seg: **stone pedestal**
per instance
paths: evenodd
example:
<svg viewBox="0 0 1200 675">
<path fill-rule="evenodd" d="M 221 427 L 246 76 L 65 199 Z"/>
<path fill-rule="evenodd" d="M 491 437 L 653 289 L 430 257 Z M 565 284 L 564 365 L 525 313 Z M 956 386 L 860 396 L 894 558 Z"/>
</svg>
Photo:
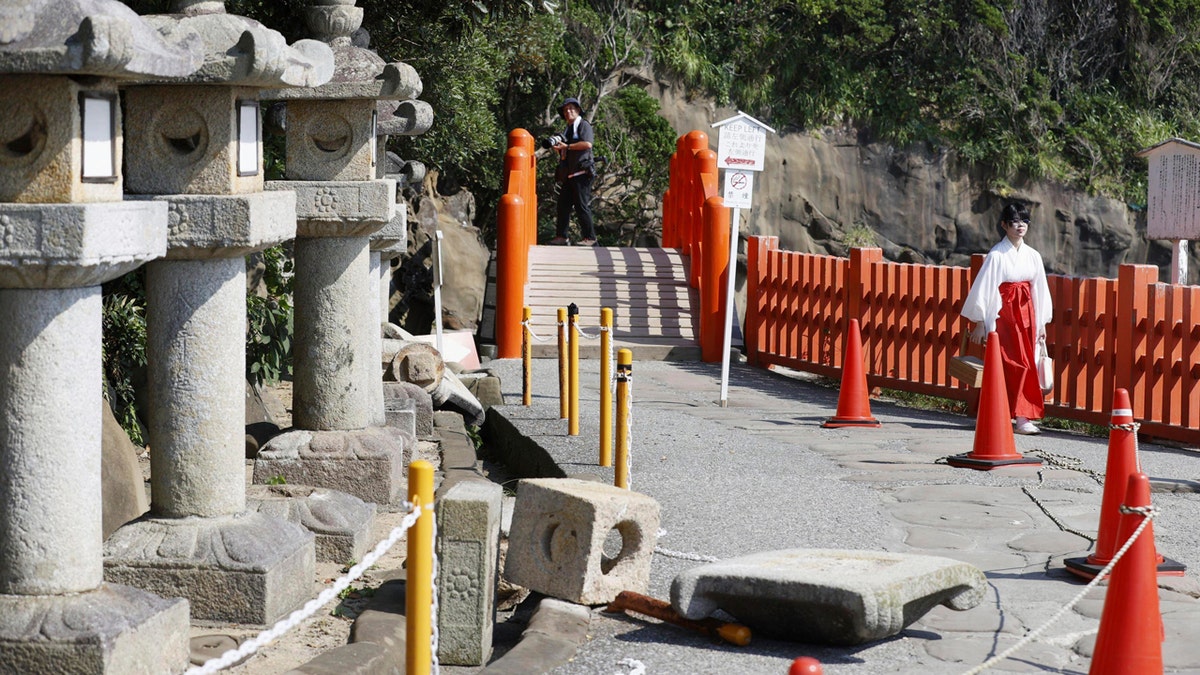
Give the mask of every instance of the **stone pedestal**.
<svg viewBox="0 0 1200 675">
<path fill-rule="evenodd" d="M 316 559 L 321 562 L 332 562 L 342 564 L 362 559 L 371 544 L 369 537 L 377 506 L 343 492 L 300 485 L 253 485 L 248 488 L 247 497 L 249 509 L 299 525 L 315 535 Z"/>
<path fill-rule="evenodd" d="M 35 672 L 51 658 L 65 672 L 153 672 L 186 656 L 187 602 L 164 600 L 126 588 L 102 585 L 101 413 L 103 404 L 101 373 L 101 284 L 165 252 L 166 205 L 116 203 L 104 204 L 18 205 L 0 203 L 0 222 L 4 236 L 0 254 L 0 452 L 0 586 L 0 672 Z M 162 656 L 153 669 L 138 665 L 141 652 Z M 130 602 L 108 605 L 108 598 L 132 598 Z M 43 614 L 54 607 L 67 614 Z M 40 664 L 24 670 L 20 664 Z"/>
<path fill-rule="evenodd" d="M 294 200 L 285 193 L 250 193 L 237 195 L 159 196 L 150 199 L 170 206 L 170 237 L 167 259 L 151 262 L 147 269 L 147 343 L 152 496 L 151 514 L 114 532 L 105 545 L 105 578 L 154 591 L 181 594 L 190 599 L 194 618 L 252 624 L 270 624 L 309 598 L 315 569 L 313 536 L 302 528 L 265 515 L 247 514 L 244 461 L 245 377 L 245 255 L 288 238 L 293 232 Z"/>
<path fill-rule="evenodd" d="M 438 525 L 437 547 L 441 570 L 438 577 L 439 605 L 438 617 L 439 631 L 438 656 L 441 663 L 455 665 L 483 665 L 491 655 L 495 613 L 502 491 L 501 485 L 479 480 L 461 482 L 449 489 L 440 499 L 437 511 Z"/>
<path fill-rule="evenodd" d="M 389 308 L 391 273 L 390 260 L 405 252 L 407 241 L 407 207 L 402 203 L 397 205 L 394 217 L 382 228 L 370 236 L 370 276 L 372 296 L 379 298 L 378 311 L 373 313 L 371 320 L 375 340 L 374 353 L 382 354 L 383 324 L 387 321 Z M 376 384 L 372 384 L 369 392 L 373 426 L 384 426 L 388 424 L 384 407 L 383 380 L 383 371 L 381 367 L 378 372 L 373 374 Z"/>
<path fill-rule="evenodd" d="M 295 246 L 296 274 L 294 279 L 295 315 L 293 419 L 295 430 L 272 439 L 260 452 L 255 462 L 254 482 L 263 483 L 279 475 L 291 483 L 338 489 L 370 502 L 388 503 L 403 493 L 405 450 L 402 439 L 377 424 L 384 422 L 380 361 L 380 324 L 376 317 L 370 261 L 370 235 L 394 217 L 395 182 L 387 180 L 353 181 L 279 181 L 267 183 L 268 190 L 295 190 L 298 225 Z"/>
<path fill-rule="evenodd" d="M 410 458 L 398 441 L 399 436 L 386 427 L 370 427 L 359 430 L 335 431 L 314 431 L 296 430 L 276 436 L 260 452 L 254 464 L 253 483 L 262 484 L 281 478 L 287 483 L 331 488 L 377 504 L 387 504 L 404 498 L 406 485 L 406 467 Z"/>
<path fill-rule="evenodd" d="M 0 594 L 0 675 L 19 675 L 45 672 L 66 673 L 111 673 L 123 675 L 156 675 L 182 669 L 188 658 L 188 602 L 178 598 L 165 599 L 135 588 L 102 583 L 98 588 L 77 594 L 36 596 Z"/>
<path fill-rule="evenodd" d="M 305 603 L 313 594 L 315 559 L 313 535 L 299 526 L 261 513 L 244 513 L 239 515 L 198 518 L 143 518 L 116 531 L 105 544 L 105 576 L 109 581 L 134 585 L 156 593 L 182 595 L 190 599 L 193 618 L 244 624 L 268 625 Z"/>
</svg>

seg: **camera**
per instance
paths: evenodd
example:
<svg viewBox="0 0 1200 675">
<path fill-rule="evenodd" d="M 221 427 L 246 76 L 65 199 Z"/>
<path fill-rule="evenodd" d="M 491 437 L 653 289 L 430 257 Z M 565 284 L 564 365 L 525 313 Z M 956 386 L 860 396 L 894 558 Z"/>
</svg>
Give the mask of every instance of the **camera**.
<svg viewBox="0 0 1200 675">
<path fill-rule="evenodd" d="M 555 135 L 541 140 L 541 147 L 547 149 L 551 148 L 556 145 L 565 143 L 565 138 L 561 135 Z"/>
</svg>

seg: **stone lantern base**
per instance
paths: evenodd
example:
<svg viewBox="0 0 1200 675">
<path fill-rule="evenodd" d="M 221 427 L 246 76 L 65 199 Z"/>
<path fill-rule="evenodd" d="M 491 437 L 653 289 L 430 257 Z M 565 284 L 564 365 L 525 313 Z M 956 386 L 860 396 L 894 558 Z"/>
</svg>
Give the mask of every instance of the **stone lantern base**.
<svg viewBox="0 0 1200 675">
<path fill-rule="evenodd" d="M 110 673 L 114 675 L 149 675 L 181 671 L 187 664 L 189 649 L 189 604 L 181 598 L 162 598 L 137 588 L 103 583 L 98 589 L 89 592 L 57 596 L 32 596 L 0 595 L 0 674 L 45 672 L 49 669 L 59 673 Z"/>
<path fill-rule="evenodd" d="M 271 624 L 311 599 L 315 574 L 315 552 L 312 534 L 297 525 L 258 513 L 247 512 L 236 516 L 205 518 L 161 518 L 145 517 L 119 528 L 105 543 L 105 577 L 108 581 L 132 585 L 163 595 L 182 595 L 190 601 L 193 619 L 260 625 Z"/>
<path fill-rule="evenodd" d="M 282 478 L 286 483 L 328 488 L 346 493 L 368 502 L 388 504 L 403 500 L 406 484 L 406 460 L 403 440 L 392 430 L 381 426 L 355 430 L 316 431 L 294 430 L 275 437 L 259 452 L 254 465 L 253 483 L 264 484 Z"/>
<path fill-rule="evenodd" d="M 376 505 L 338 491 L 302 485 L 280 484 L 276 485 L 252 485 L 247 488 L 247 506 L 249 510 L 257 511 L 301 526 L 315 535 L 316 559 L 321 562 L 345 563 L 362 559 L 367 552 L 376 511 Z"/>
</svg>

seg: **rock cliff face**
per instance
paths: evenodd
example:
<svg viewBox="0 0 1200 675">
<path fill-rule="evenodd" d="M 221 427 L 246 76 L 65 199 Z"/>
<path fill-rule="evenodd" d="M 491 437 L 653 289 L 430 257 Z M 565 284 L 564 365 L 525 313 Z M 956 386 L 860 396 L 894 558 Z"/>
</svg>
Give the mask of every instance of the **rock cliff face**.
<svg viewBox="0 0 1200 675">
<path fill-rule="evenodd" d="M 953 153 L 925 146 L 898 148 L 872 141 L 851 128 L 803 131 L 788 130 L 767 140 L 766 168 L 756 179 L 753 210 L 743 212 L 742 235 L 778 235 L 783 250 L 844 255 L 851 245 L 878 245 L 889 260 L 967 266 L 972 253 L 985 252 L 1001 237 L 996 227 L 1000 210 L 1009 198 L 1022 200 L 1031 205 L 1032 221 L 1027 241 L 1042 254 L 1049 272 L 1069 275 L 1115 277 L 1121 263 L 1157 264 L 1163 281 L 1170 275 L 1170 244 L 1145 239 L 1145 215 L 1116 200 L 1092 195 L 1046 181 L 1021 181 L 1003 196 L 992 189 L 982 173 L 958 161 Z M 679 134 L 698 129 L 710 134 L 710 147 L 718 146 L 712 123 L 736 114 L 733 108 L 718 108 L 710 101 L 686 98 L 679 88 L 658 81 L 648 91 L 662 103 L 662 113 Z M 1190 266 L 1195 280 L 1200 258 L 1193 244 Z"/>
</svg>

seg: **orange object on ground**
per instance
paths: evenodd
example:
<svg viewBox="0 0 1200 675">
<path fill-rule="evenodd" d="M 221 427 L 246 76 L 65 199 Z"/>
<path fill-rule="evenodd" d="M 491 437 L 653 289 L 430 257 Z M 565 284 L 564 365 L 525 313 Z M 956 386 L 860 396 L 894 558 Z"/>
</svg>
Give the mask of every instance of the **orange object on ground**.
<svg viewBox="0 0 1200 675">
<path fill-rule="evenodd" d="M 822 424 L 823 428 L 857 427 L 881 427 L 880 422 L 871 415 L 869 394 L 863 360 L 861 337 L 858 319 L 850 319 L 847 331 L 845 353 L 843 364 L 838 407 L 836 415 Z"/>
<path fill-rule="evenodd" d="M 751 637 L 750 629 L 743 625 L 724 622 L 710 618 L 695 620 L 685 618 L 679 615 L 669 603 L 655 598 L 631 591 L 622 591 L 604 610 L 610 613 L 618 613 L 628 611 L 634 612 L 706 634 L 738 646 L 745 646 L 749 644 Z"/>
<path fill-rule="evenodd" d="M 1162 648 L 1164 633 L 1159 604 L 1153 531 L 1151 522 L 1116 565 L 1111 575 L 1090 668 L 1089 675 L 1150 675 L 1163 673 Z M 1131 508 L 1151 506 L 1149 478 L 1140 472 L 1129 476 L 1123 505 Z M 1140 513 L 1125 513 L 1120 516 L 1119 545 L 1123 545 L 1146 516 Z"/>
<path fill-rule="evenodd" d="M 984 372 L 972 452 L 947 458 L 948 465 L 987 471 L 1000 466 L 1019 464 L 1042 464 L 1040 459 L 1025 457 L 1017 453 L 1012 426 L 999 337 L 995 331 L 988 334 L 984 363 Z"/>
<path fill-rule="evenodd" d="M 1118 537 L 1118 530 L 1122 517 L 1119 511 L 1129 478 L 1140 470 L 1132 406 L 1127 389 L 1120 388 L 1115 391 L 1111 415 L 1111 424 L 1103 494 L 1099 522 L 1098 534 L 1093 553 L 1086 557 L 1065 559 L 1064 564 L 1068 571 L 1086 579 L 1095 578 L 1112 559 L 1116 551 L 1123 543 Z M 1187 566 L 1156 554 L 1158 574 L 1165 576 L 1183 576 Z"/>
<path fill-rule="evenodd" d="M 821 664 L 817 659 L 805 656 L 797 658 L 793 661 L 788 671 L 788 675 L 823 675 L 823 670 Z"/>
</svg>

